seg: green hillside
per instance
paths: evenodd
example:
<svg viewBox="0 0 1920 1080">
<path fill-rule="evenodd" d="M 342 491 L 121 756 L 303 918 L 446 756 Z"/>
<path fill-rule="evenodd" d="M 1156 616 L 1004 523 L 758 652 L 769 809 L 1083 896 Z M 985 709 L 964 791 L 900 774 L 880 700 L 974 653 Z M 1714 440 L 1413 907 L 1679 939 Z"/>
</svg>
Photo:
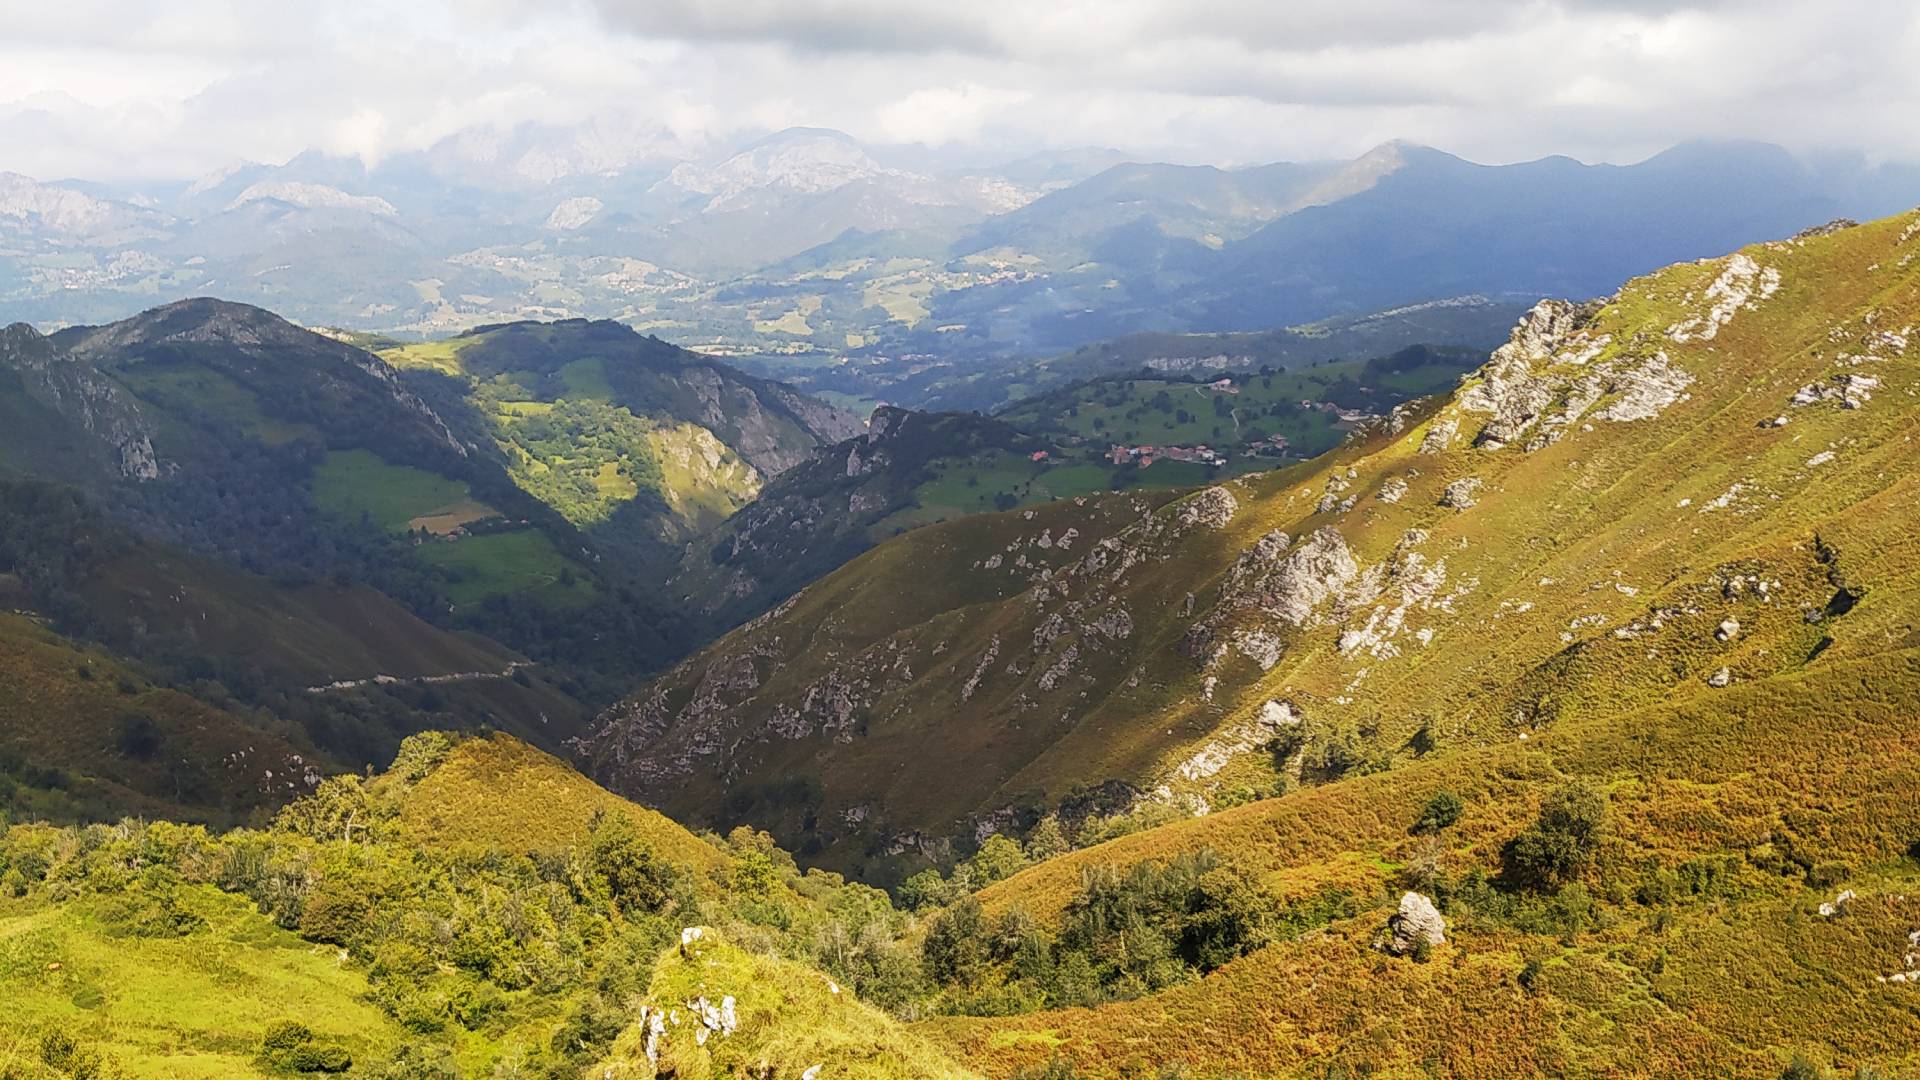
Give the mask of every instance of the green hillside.
<svg viewBox="0 0 1920 1080">
<path fill-rule="evenodd" d="M 797 852 L 875 875 L 953 859 L 987 829 L 1023 830 L 1051 811 L 1074 820 L 1140 804 L 1182 814 L 1402 765 L 1426 756 L 1534 737 L 1562 722 L 1664 704 L 1904 647 L 1914 562 L 1904 505 L 1908 326 L 1918 310 L 1910 219 L 1897 219 L 1661 271 L 1598 306 L 1542 305 L 1489 364 L 1437 411 L 1395 413 L 1364 440 L 1307 466 L 1235 480 L 1157 509 L 1134 501 L 1128 529 L 1093 524 L 1130 496 L 936 527 L 887 544 L 807 590 L 794 604 L 714 645 L 605 717 L 592 751 L 600 775 L 694 820 L 761 820 Z M 777 810 L 741 811 L 775 776 L 806 795 Z M 1061 554 L 1055 541 L 1072 527 L 1076 545 Z"/>
<path fill-rule="evenodd" d="M 142 673 L 99 650 L 56 634 L 26 616 L 0 614 L 0 814 L 72 821 L 136 814 L 219 821 L 243 820 L 304 791 L 314 754 L 302 732 L 229 701 L 223 706 L 148 680 Z"/>
<path fill-rule="evenodd" d="M 1412 346 L 1391 356 L 1248 374 L 1243 368 L 1186 378 L 1113 377 L 1075 384 L 1017 403 L 999 415 L 1022 429 L 1083 441 L 1102 449 L 1113 444 L 1132 446 L 1208 446 L 1237 456 L 1252 453 L 1279 435 L 1287 456 L 1299 461 L 1338 447 L 1358 425 L 1340 414 L 1382 415 L 1408 399 L 1447 392 L 1484 357 L 1465 350 Z"/>
<path fill-rule="evenodd" d="M 383 343 L 381 355 L 431 398 L 477 418 L 475 436 L 490 441 L 517 485 L 596 538 L 629 551 L 658 556 L 663 548 L 722 521 L 753 498 L 767 478 L 805 460 L 817 446 L 834 442 L 858 431 L 858 420 L 775 382 L 758 379 L 610 321 L 572 320 L 482 327 L 454 338 L 417 344 Z"/>
<path fill-rule="evenodd" d="M 857 1076 L 971 1076 L 876 1008 L 917 991 L 917 956 L 905 942 L 914 925 L 876 890 L 794 868 L 792 860 L 750 829 L 709 841 L 600 790 L 558 761 L 505 736 L 469 739 L 432 732 L 407 741 L 385 774 L 333 776 L 279 813 L 268 828 L 227 831 L 136 821 L 62 829 L 34 823 L 0 827 L 0 1038 L 0 1066 L 11 1076 L 223 1076 L 330 1072 L 390 1076 L 581 1075 L 588 1067 L 654 1076 L 632 1034 L 642 1001 L 676 1010 L 671 1047 L 684 1077 L 774 1060 L 784 1076 L 821 1063 Z M 693 1039 L 694 995 L 739 997 L 732 1028 Z M 675 952 L 686 926 L 705 927 L 698 951 Z"/>
</svg>

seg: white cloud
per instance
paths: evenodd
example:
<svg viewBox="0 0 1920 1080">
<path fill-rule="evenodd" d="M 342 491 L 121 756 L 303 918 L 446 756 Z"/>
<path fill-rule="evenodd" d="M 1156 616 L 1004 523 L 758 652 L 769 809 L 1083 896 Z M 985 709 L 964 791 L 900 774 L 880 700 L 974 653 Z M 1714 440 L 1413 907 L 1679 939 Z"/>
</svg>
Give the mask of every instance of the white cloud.
<svg viewBox="0 0 1920 1080">
<path fill-rule="evenodd" d="M 1020 91 L 969 84 L 918 89 L 877 109 L 876 127 L 887 140 L 898 143 L 917 142 L 936 147 L 951 143 L 977 141 L 986 126 L 1008 110 L 1029 100 L 1032 95 Z"/>
<path fill-rule="evenodd" d="M 1564 153 L 1587 159 L 1628 160 L 1691 137 L 1761 137 L 1805 149 L 1833 147 L 1920 158 L 1920 7 L 1906 0 L 1762 0 L 1673 4 L 1649 0 L 1348 0 L 1332 5 L 1262 0 L 734 0 L 427 0 L 401 5 L 361 0 L 302 6 L 219 0 L 73 0 L 10 12 L 0 50 L 0 170 L 116 178 L 193 175 L 237 158 L 280 161 L 311 146 L 377 160 L 460 134 L 469 153 L 524 125 L 585 125 L 572 154 L 603 163 L 693 152 L 792 123 L 840 128 L 869 141 L 990 148 L 1010 155 L 1050 146 L 1107 145 L 1174 160 L 1240 162 L 1350 155 L 1389 137 L 1405 137 L 1490 161 Z"/>
</svg>

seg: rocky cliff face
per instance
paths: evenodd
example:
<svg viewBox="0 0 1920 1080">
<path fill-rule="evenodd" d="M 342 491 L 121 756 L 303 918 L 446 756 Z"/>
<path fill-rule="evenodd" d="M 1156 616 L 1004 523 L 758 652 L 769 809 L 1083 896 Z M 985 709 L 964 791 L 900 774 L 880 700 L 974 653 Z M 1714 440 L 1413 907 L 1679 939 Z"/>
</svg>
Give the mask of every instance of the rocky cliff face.
<svg viewBox="0 0 1920 1080">
<path fill-rule="evenodd" d="M 56 347 L 52 341 L 23 323 L 0 330 L 0 367 L 15 371 L 27 396 L 96 439 L 110 468 L 122 477 L 140 482 L 160 477 L 161 465 L 152 446 L 152 433 L 135 402 L 101 372 Z"/>
<path fill-rule="evenodd" d="M 718 364 L 687 366 L 675 376 L 698 402 L 698 414 L 692 419 L 714 432 L 765 475 L 775 476 L 806 461 L 817 447 L 851 437 L 863 428 L 857 417 L 780 384 L 748 378 Z"/>
</svg>

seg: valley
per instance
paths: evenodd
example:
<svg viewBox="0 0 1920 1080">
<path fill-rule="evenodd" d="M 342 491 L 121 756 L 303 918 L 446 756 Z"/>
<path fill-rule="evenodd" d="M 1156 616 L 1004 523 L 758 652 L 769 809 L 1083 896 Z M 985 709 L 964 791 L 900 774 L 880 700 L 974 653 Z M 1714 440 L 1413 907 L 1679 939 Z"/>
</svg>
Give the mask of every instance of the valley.
<svg viewBox="0 0 1920 1080">
<path fill-rule="evenodd" d="M 1536 1077 L 1898 1080 L 1920 1065 L 1920 150 L 1901 122 L 1920 19 L 1887 5 L 1116 5 L 548 4 L 134 7 L 112 1 L 12 18 L 0 54 L 0 1080 L 344 1077 L 379 1080 L 1531 1080 Z"/>
</svg>

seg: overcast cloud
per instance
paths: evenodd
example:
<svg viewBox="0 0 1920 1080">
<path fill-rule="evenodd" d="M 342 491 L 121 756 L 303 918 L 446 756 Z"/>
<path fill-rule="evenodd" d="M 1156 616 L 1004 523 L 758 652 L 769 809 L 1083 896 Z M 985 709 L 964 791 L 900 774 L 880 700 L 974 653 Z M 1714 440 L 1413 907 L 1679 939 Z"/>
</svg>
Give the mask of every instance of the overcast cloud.
<svg viewBox="0 0 1920 1080">
<path fill-rule="evenodd" d="M 1802 150 L 1854 150 L 1875 158 L 1920 160 L 1920 3 L 1909 0 L 1808 0 L 1678 4 L 1593 0 L 1350 0 L 1314 4 L 1260 0 L 730 0 L 413 0 L 336 0 L 322 5 L 255 0 L 65 0 L 58 4 L 0 1 L 0 168 L 36 176 L 129 179 L 195 176 L 237 159 L 281 161 L 307 148 L 377 160 L 466 132 L 470 140 L 525 124 L 591 125 L 592 143 L 609 159 L 707 154 L 743 138 L 794 124 L 840 128 L 864 140 L 1004 154 L 1095 145 L 1171 160 L 1235 163 L 1354 155 L 1388 138 L 1409 138 L 1489 162 L 1565 153 L 1587 160 L 1631 161 L 1696 136 L 1762 138 Z"/>
</svg>

